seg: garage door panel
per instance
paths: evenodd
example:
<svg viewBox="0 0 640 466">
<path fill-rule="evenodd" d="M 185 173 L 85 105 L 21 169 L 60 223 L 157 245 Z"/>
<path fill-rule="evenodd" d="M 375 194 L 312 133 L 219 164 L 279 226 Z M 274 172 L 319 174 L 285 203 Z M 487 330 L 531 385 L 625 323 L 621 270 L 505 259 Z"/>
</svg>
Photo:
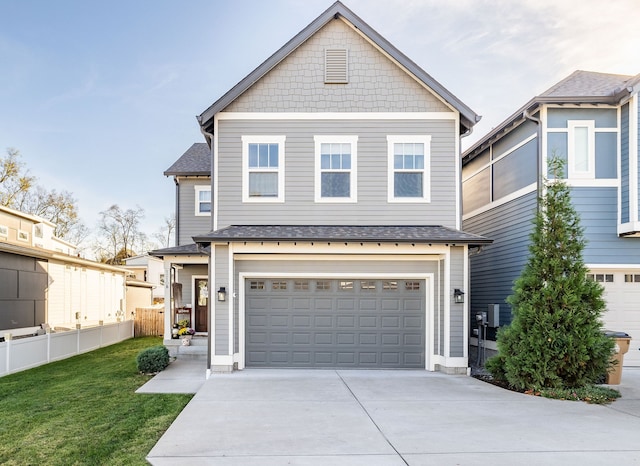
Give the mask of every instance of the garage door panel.
<svg viewBox="0 0 640 466">
<path fill-rule="evenodd" d="M 607 310 L 603 316 L 604 327 L 609 330 L 625 332 L 631 336 L 630 349 L 624 356 L 623 366 L 634 367 L 640 367 L 640 276 L 637 270 L 612 270 L 592 270 L 594 277 L 605 289 L 604 298 L 607 304 Z"/>
<path fill-rule="evenodd" d="M 403 280 L 309 280 L 305 282 L 298 280 L 264 279 L 264 288 L 246 286 L 246 365 L 261 367 L 346 367 L 424 368 L 425 325 L 424 282 L 412 280 L 408 291 Z"/>
</svg>

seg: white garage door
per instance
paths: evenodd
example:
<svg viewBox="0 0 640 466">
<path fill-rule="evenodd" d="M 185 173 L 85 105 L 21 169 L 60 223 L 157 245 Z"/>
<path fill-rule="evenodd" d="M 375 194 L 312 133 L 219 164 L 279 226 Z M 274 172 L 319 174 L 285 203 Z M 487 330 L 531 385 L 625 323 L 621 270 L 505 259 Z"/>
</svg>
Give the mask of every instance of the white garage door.
<svg viewBox="0 0 640 466">
<path fill-rule="evenodd" d="M 608 310 L 603 317 L 605 328 L 609 330 L 627 332 L 632 338 L 629 351 L 624 357 L 624 366 L 640 366 L 640 271 L 608 270 L 593 270 L 594 278 L 605 287 L 605 298 Z"/>
</svg>

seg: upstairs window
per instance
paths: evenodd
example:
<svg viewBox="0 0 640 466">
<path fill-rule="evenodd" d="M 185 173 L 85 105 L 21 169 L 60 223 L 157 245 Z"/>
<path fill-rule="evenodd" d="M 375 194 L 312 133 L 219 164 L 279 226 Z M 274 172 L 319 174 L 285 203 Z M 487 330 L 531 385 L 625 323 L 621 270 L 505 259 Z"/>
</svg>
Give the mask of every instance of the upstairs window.
<svg viewBox="0 0 640 466">
<path fill-rule="evenodd" d="M 430 174 L 429 170 L 430 160 L 430 136 L 388 136 L 388 202 L 430 202 Z"/>
<path fill-rule="evenodd" d="M 211 216 L 211 186 L 195 186 L 195 216 Z"/>
<path fill-rule="evenodd" d="M 357 136 L 315 136 L 315 202 L 357 202 Z"/>
<path fill-rule="evenodd" d="M 284 136 L 243 136 L 243 202 L 284 202 Z"/>
<path fill-rule="evenodd" d="M 569 179 L 591 179 L 595 178 L 595 122 L 592 120 L 568 120 L 568 175 Z"/>
</svg>

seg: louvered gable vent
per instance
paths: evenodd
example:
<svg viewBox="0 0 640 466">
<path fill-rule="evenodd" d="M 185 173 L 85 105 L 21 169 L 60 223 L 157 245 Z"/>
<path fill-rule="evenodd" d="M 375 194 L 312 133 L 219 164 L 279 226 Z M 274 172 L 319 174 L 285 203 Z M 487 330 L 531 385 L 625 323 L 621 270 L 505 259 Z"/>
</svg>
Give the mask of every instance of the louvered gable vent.
<svg viewBox="0 0 640 466">
<path fill-rule="evenodd" d="M 325 83 L 336 84 L 341 84 L 348 83 L 348 49 L 325 49 Z"/>
</svg>

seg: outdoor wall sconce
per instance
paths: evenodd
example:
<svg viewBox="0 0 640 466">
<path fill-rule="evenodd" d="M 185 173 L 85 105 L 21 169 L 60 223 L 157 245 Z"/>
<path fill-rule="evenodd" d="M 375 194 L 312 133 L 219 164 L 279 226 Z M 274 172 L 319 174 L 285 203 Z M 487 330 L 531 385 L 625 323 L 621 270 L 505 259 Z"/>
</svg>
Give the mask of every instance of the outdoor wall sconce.
<svg viewBox="0 0 640 466">
<path fill-rule="evenodd" d="M 464 294 L 465 294 L 462 290 L 458 289 L 454 289 L 454 303 L 459 304 L 464 303 Z"/>
<path fill-rule="evenodd" d="M 226 288 L 224 287 L 220 287 L 217 293 L 217 297 L 218 301 L 222 302 L 226 301 Z"/>
</svg>

